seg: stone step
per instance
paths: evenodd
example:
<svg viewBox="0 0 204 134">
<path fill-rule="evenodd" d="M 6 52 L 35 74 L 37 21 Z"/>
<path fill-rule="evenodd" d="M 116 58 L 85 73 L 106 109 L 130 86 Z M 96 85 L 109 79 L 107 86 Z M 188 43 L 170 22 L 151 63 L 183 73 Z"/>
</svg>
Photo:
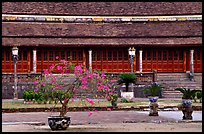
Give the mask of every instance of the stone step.
<svg viewBox="0 0 204 134">
<path fill-rule="evenodd" d="M 162 94 L 163 97 L 168 98 L 180 98 L 182 97 L 182 93 L 179 93 L 181 92 L 174 90 L 179 87 L 180 87 L 192 89 L 201 89 L 202 91 L 202 73 L 195 74 L 195 78 L 194 81 L 190 81 L 190 80 L 187 73 L 158 73 L 157 76 L 157 82 L 163 86 L 164 88 Z"/>
<path fill-rule="evenodd" d="M 191 84 L 193 85 L 189 84 L 179 84 L 173 83 L 171 84 L 161 84 L 163 87 L 168 88 L 174 88 L 178 87 L 191 88 L 198 88 L 198 89 L 203 87 L 200 85 L 199 85 Z"/>
<path fill-rule="evenodd" d="M 165 83 L 170 84 L 175 83 L 188 84 L 201 84 L 194 81 L 181 81 L 177 79 L 178 80 L 165 81 L 156 81 L 159 83 Z"/>
<path fill-rule="evenodd" d="M 182 97 L 182 93 L 181 93 L 178 91 L 173 92 L 171 91 L 163 91 L 162 96 L 166 98 L 181 98 Z"/>
</svg>

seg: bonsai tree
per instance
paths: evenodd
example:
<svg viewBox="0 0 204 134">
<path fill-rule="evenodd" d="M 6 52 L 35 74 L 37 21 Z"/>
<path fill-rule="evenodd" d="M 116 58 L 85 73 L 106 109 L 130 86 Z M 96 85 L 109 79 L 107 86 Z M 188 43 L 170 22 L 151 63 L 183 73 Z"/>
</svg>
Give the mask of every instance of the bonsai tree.
<svg viewBox="0 0 204 134">
<path fill-rule="evenodd" d="M 163 87 L 155 82 L 154 83 L 144 89 L 143 92 L 148 96 L 153 96 L 153 97 L 158 95 L 158 94 L 162 89 Z"/>
<path fill-rule="evenodd" d="M 179 91 L 182 93 L 182 99 L 193 99 L 196 93 L 197 92 L 201 90 L 195 90 L 194 88 L 194 90 L 183 88 L 177 88 L 174 90 Z"/>
<path fill-rule="evenodd" d="M 60 62 L 51 66 L 50 69 L 46 69 L 44 72 L 44 76 L 42 79 L 38 78 L 34 81 L 35 87 L 35 92 L 40 92 L 44 94 L 51 92 L 53 96 L 48 96 L 46 97 L 50 97 L 61 104 L 61 107 L 59 112 L 61 117 L 65 116 L 68 110 L 68 102 L 72 99 L 78 98 L 86 101 L 90 104 L 92 105 L 95 103 L 91 99 L 87 97 L 89 95 L 96 96 L 99 98 L 105 98 L 107 93 L 106 90 L 109 90 L 109 93 L 111 93 L 111 88 L 107 85 L 109 84 L 109 80 L 105 75 L 104 73 L 98 73 L 93 71 L 93 72 L 88 70 L 83 66 L 81 65 L 75 66 L 70 62 L 64 60 L 60 60 Z M 55 71 L 60 72 L 60 74 L 55 74 Z"/>
<path fill-rule="evenodd" d="M 117 82 L 119 85 L 125 83 L 125 91 L 128 92 L 129 84 L 131 83 L 135 83 L 136 81 L 136 75 L 133 73 L 123 73 L 119 75 L 119 80 Z"/>
</svg>

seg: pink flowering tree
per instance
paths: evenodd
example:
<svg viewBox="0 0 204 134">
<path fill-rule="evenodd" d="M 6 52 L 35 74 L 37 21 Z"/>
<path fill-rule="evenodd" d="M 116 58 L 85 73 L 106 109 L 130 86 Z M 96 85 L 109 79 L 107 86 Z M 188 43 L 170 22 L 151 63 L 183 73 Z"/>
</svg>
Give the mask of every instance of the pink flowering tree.
<svg viewBox="0 0 204 134">
<path fill-rule="evenodd" d="M 92 71 L 87 70 L 84 66 L 80 65 L 75 66 L 70 62 L 64 60 L 60 60 L 60 62 L 56 64 L 54 64 L 48 69 L 44 70 L 44 77 L 40 79 L 36 79 L 35 83 L 34 81 L 35 87 L 35 92 L 41 92 L 45 93 L 47 92 L 52 93 L 54 98 L 61 104 L 60 115 L 61 116 L 65 116 L 68 111 L 68 103 L 71 99 L 76 98 L 82 99 L 88 102 L 89 104 L 94 105 L 95 102 L 87 96 L 92 96 L 92 99 L 95 95 L 95 98 L 106 98 L 108 99 L 112 93 L 114 89 L 111 81 L 106 77 L 104 73 L 90 72 Z M 64 92 L 64 95 L 60 94 L 60 90 Z M 58 72 L 57 74 L 53 72 Z"/>
</svg>

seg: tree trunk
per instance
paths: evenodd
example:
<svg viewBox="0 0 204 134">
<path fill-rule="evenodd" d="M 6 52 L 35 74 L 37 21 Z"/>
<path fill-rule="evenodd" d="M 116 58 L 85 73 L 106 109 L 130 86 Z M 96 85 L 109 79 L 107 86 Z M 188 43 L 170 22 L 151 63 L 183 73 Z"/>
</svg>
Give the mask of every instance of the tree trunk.
<svg viewBox="0 0 204 134">
<path fill-rule="evenodd" d="M 130 83 L 125 83 L 126 87 L 126 92 L 128 92 L 129 84 Z"/>
<path fill-rule="evenodd" d="M 66 98 L 62 104 L 62 107 L 60 112 L 60 116 L 65 116 L 67 112 L 67 105 L 69 101 L 69 98 Z"/>
<path fill-rule="evenodd" d="M 67 112 L 67 105 L 65 104 L 63 104 L 61 108 L 60 115 L 61 116 L 65 116 Z"/>
</svg>

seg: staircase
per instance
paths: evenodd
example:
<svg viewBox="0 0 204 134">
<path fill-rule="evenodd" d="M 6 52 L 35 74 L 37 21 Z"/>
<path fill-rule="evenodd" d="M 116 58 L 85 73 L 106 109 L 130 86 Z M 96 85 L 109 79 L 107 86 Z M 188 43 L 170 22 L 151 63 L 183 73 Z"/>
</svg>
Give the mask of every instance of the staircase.
<svg viewBox="0 0 204 134">
<path fill-rule="evenodd" d="M 202 73 L 195 73 L 194 76 L 194 80 L 192 81 L 188 78 L 188 74 L 186 73 L 158 73 L 157 76 L 157 82 L 163 86 L 164 86 L 163 93 L 162 91 L 162 96 L 165 98 L 181 98 L 182 95 L 183 94 L 178 91 L 175 91 L 175 88 L 180 87 L 193 89 L 197 89 L 202 90 Z"/>
</svg>

